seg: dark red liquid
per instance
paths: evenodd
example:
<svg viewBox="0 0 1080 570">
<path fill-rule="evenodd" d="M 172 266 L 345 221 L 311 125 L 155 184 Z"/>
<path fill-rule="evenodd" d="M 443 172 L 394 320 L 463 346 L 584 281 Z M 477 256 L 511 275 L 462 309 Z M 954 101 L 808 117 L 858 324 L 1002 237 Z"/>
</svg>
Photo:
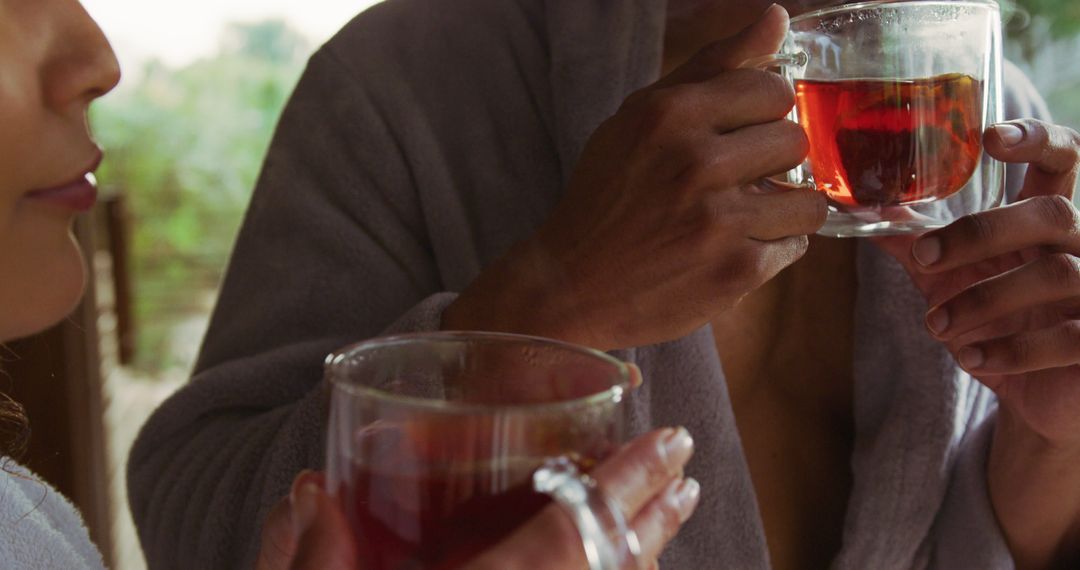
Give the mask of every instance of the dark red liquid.
<svg viewBox="0 0 1080 570">
<path fill-rule="evenodd" d="M 532 491 L 531 468 L 495 469 L 493 464 L 473 469 L 458 469 L 452 472 L 413 474 L 378 466 L 372 468 L 358 467 L 354 473 L 354 496 L 350 499 L 345 488 L 340 494 L 346 501 L 351 500 L 355 509 L 352 522 L 359 556 L 359 567 L 365 570 L 408 570 L 457 568 L 504 538 L 548 503 L 550 498 Z"/>
<path fill-rule="evenodd" d="M 800 80 L 796 82 L 797 106 L 801 124 L 807 132 L 811 144 L 810 161 L 815 182 L 832 200 L 846 205 L 883 206 L 916 203 L 949 196 L 964 186 L 973 174 L 981 156 L 982 84 L 967 75 L 950 74 L 931 78 L 911 80 L 858 80 L 824 81 Z"/>
</svg>

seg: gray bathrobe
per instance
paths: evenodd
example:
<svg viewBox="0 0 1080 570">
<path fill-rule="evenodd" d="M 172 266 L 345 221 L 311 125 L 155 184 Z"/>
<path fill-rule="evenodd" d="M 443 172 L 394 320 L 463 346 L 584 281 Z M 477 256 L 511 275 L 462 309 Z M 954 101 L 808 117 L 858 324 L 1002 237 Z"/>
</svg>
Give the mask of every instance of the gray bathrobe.
<svg viewBox="0 0 1080 570">
<path fill-rule="evenodd" d="M 131 507 L 152 568 L 248 568 L 256 556 L 263 519 L 300 469 L 321 467 L 326 416 L 321 364 L 325 353 L 353 341 L 386 333 L 438 329 L 442 309 L 489 263 L 535 229 L 553 207 L 589 134 L 632 91 L 656 80 L 661 56 L 665 3 L 655 0 L 390 0 L 361 15 L 314 55 L 282 117 L 241 232 L 193 381 L 156 411 L 134 447 L 129 468 Z M 1012 563 L 988 502 L 984 472 L 995 404 L 992 394 L 957 368 L 949 354 L 923 331 L 924 302 L 898 264 L 867 242 L 859 242 L 856 322 L 854 483 L 836 568 L 1008 568 Z M 696 438 L 697 452 L 686 472 L 702 481 L 702 500 L 696 514 L 662 557 L 664 568 L 768 568 L 766 542 L 711 331 L 707 326 L 680 340 L 620 352 L 642 368 L 647 383 L 632 399 L 634 431 L 665 425 L 686 425 Z M 1046 115 L 1026 79 L 1010 71 L 1010 115 Z"/>
</svg>

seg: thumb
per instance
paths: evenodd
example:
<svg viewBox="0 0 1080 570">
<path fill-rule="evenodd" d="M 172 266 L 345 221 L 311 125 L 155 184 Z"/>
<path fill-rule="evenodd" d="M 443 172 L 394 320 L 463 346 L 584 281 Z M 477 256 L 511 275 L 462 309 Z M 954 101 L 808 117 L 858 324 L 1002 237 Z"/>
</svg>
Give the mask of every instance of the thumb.
<svg viewBox="0 0 1080 570">
<path fill-rule="evenodd" d="M 777 4 L 772 4 L 757 21 L 735 35 L 707 45 L 685 64 L 671 73 L 659 83 L 663 86 L 703 81 L 725 71 L 737 69 L 747 60 L 777 52 L 783 44 L 789 28 L 789 15 L 783 7 Z"/>
<path fill-rule="evenodd" d="M 294 526 L 299 537 L 295 556 L 290 566 L 290 570 L 355 570 L 357 563 L 353 540 L 348 523 L 336 502 L 315 483 L 302 483 L 294 492 L 293 501 Z"/>
<path fill-rule="evenodd" d="M 1032 119 L 1024 119 L 993 125 L 983 136 L 986 151 L 996 159 L 1011 163 L 1028 163 L 1028 168 L 1019 200 L 1041 195 L 1061 195 L 1071 198 L 1080 166 L 1080 136 L 1073 129 Z"/>
</svg>

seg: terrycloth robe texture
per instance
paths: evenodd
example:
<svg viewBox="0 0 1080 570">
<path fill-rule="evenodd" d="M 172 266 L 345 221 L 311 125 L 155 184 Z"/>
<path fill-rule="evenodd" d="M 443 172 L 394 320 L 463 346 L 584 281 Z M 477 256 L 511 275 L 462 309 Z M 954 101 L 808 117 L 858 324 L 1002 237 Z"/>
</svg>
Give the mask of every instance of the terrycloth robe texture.
<svg viewBox="0 0 1080 570">
<path fill-rule="evenodd" d="M 390 0 L 361 14 L 314 56 L 284 113 L 251 203 L 193 381 L 160 408 L 145 427 L 130 457 L 129 480 L 132 509 L 151 568 L 248 568 L 256 557 L 262 521 L 302 468 L 320 468 L 324 455 L 326 388 L 320 369 L 325 354 L 352 341 L 387 333 L 437 330 L 443 308 L 488 264 L 534 230 L 553 207 L 591 131 L 615 111 L 627 94 L 658 77 L 665 20 L 664 3 L 645 0 Z M 1007 568 L 1012 564 L 987 498 L 983 477 L 995 398 L 956 366 L 947 351 L 923 331 L 925 304 L 900 266 L 868 242 L 859 242 L 856 334 L 854 483 L 836 569 Z M 697 453 L 685 472 L 703 483 L 699 510 L 662 557 L 666 569 L 767 568 L 769 564 L 763 529 L 710 328 L 706 327 L 677 341 L 619 352 L 642 368 L 647 383 L 631 399 L 634 432 L 664 425 L 686 425 L 697 440 Z M 1027 79 L 1010 71 L 1011 116 L 1046 116 Z"/>
<path fill-rule="evenodd" d="M 52 569 L 75 570 L 104 570 L 101 554 L 91 540 L 79 512 L 64 496 L 28 470 L 5 457 L 0 457 L 0 542 L 0 568 L 7 570 L 33 570 Z"/>
</svg>

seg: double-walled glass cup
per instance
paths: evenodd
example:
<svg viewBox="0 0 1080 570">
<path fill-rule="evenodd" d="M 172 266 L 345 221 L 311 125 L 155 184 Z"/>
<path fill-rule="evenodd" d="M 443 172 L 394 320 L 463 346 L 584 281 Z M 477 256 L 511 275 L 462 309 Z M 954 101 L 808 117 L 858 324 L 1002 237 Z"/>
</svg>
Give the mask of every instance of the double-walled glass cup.
<svg viewBox="0 0 1080 570">
<path fill-rule="evenodd" d="M 793 19 L 782 53 L 747 62 L 746 67 L 780 67 L 796 87 L 797 103 L 791 118 L 803 126 L 810 140 L 810 154 L 804 165 L 788 174 L 788 182 L 812 186 L 828 195 L 829 219 L 819 233 L 830 236 L 862 236 L 919 232 L 946 225 L 962 216 L 997 206 L 1002 199 L 1004 166 L 984 152 L 981 135 L 988 126 L 1001 120 L 1001 28 L 999 8 L 994 0 L 921 0 L 861 2 L 807 13 Z"/>
<path fill-rule="evenodd" d="M 586 472 L 625 441 L 625 398 L 631 388 L 629 366 L 602 353 L 546 339 L 493 333 L 433 333 L 375 339 L 348 347 L 327 357 L 325 370 L 332 389 L 327 449 L 328 488 L 336 495 L 353 530 L 361 569 L 367 570 L 457 568 L 492 546 L 553 501 L 564 508 L 578 526 L 591 568 L 607 570 L 638 568 L 638 545 L 621 512 L 603 496 Z"/>
</svg>

